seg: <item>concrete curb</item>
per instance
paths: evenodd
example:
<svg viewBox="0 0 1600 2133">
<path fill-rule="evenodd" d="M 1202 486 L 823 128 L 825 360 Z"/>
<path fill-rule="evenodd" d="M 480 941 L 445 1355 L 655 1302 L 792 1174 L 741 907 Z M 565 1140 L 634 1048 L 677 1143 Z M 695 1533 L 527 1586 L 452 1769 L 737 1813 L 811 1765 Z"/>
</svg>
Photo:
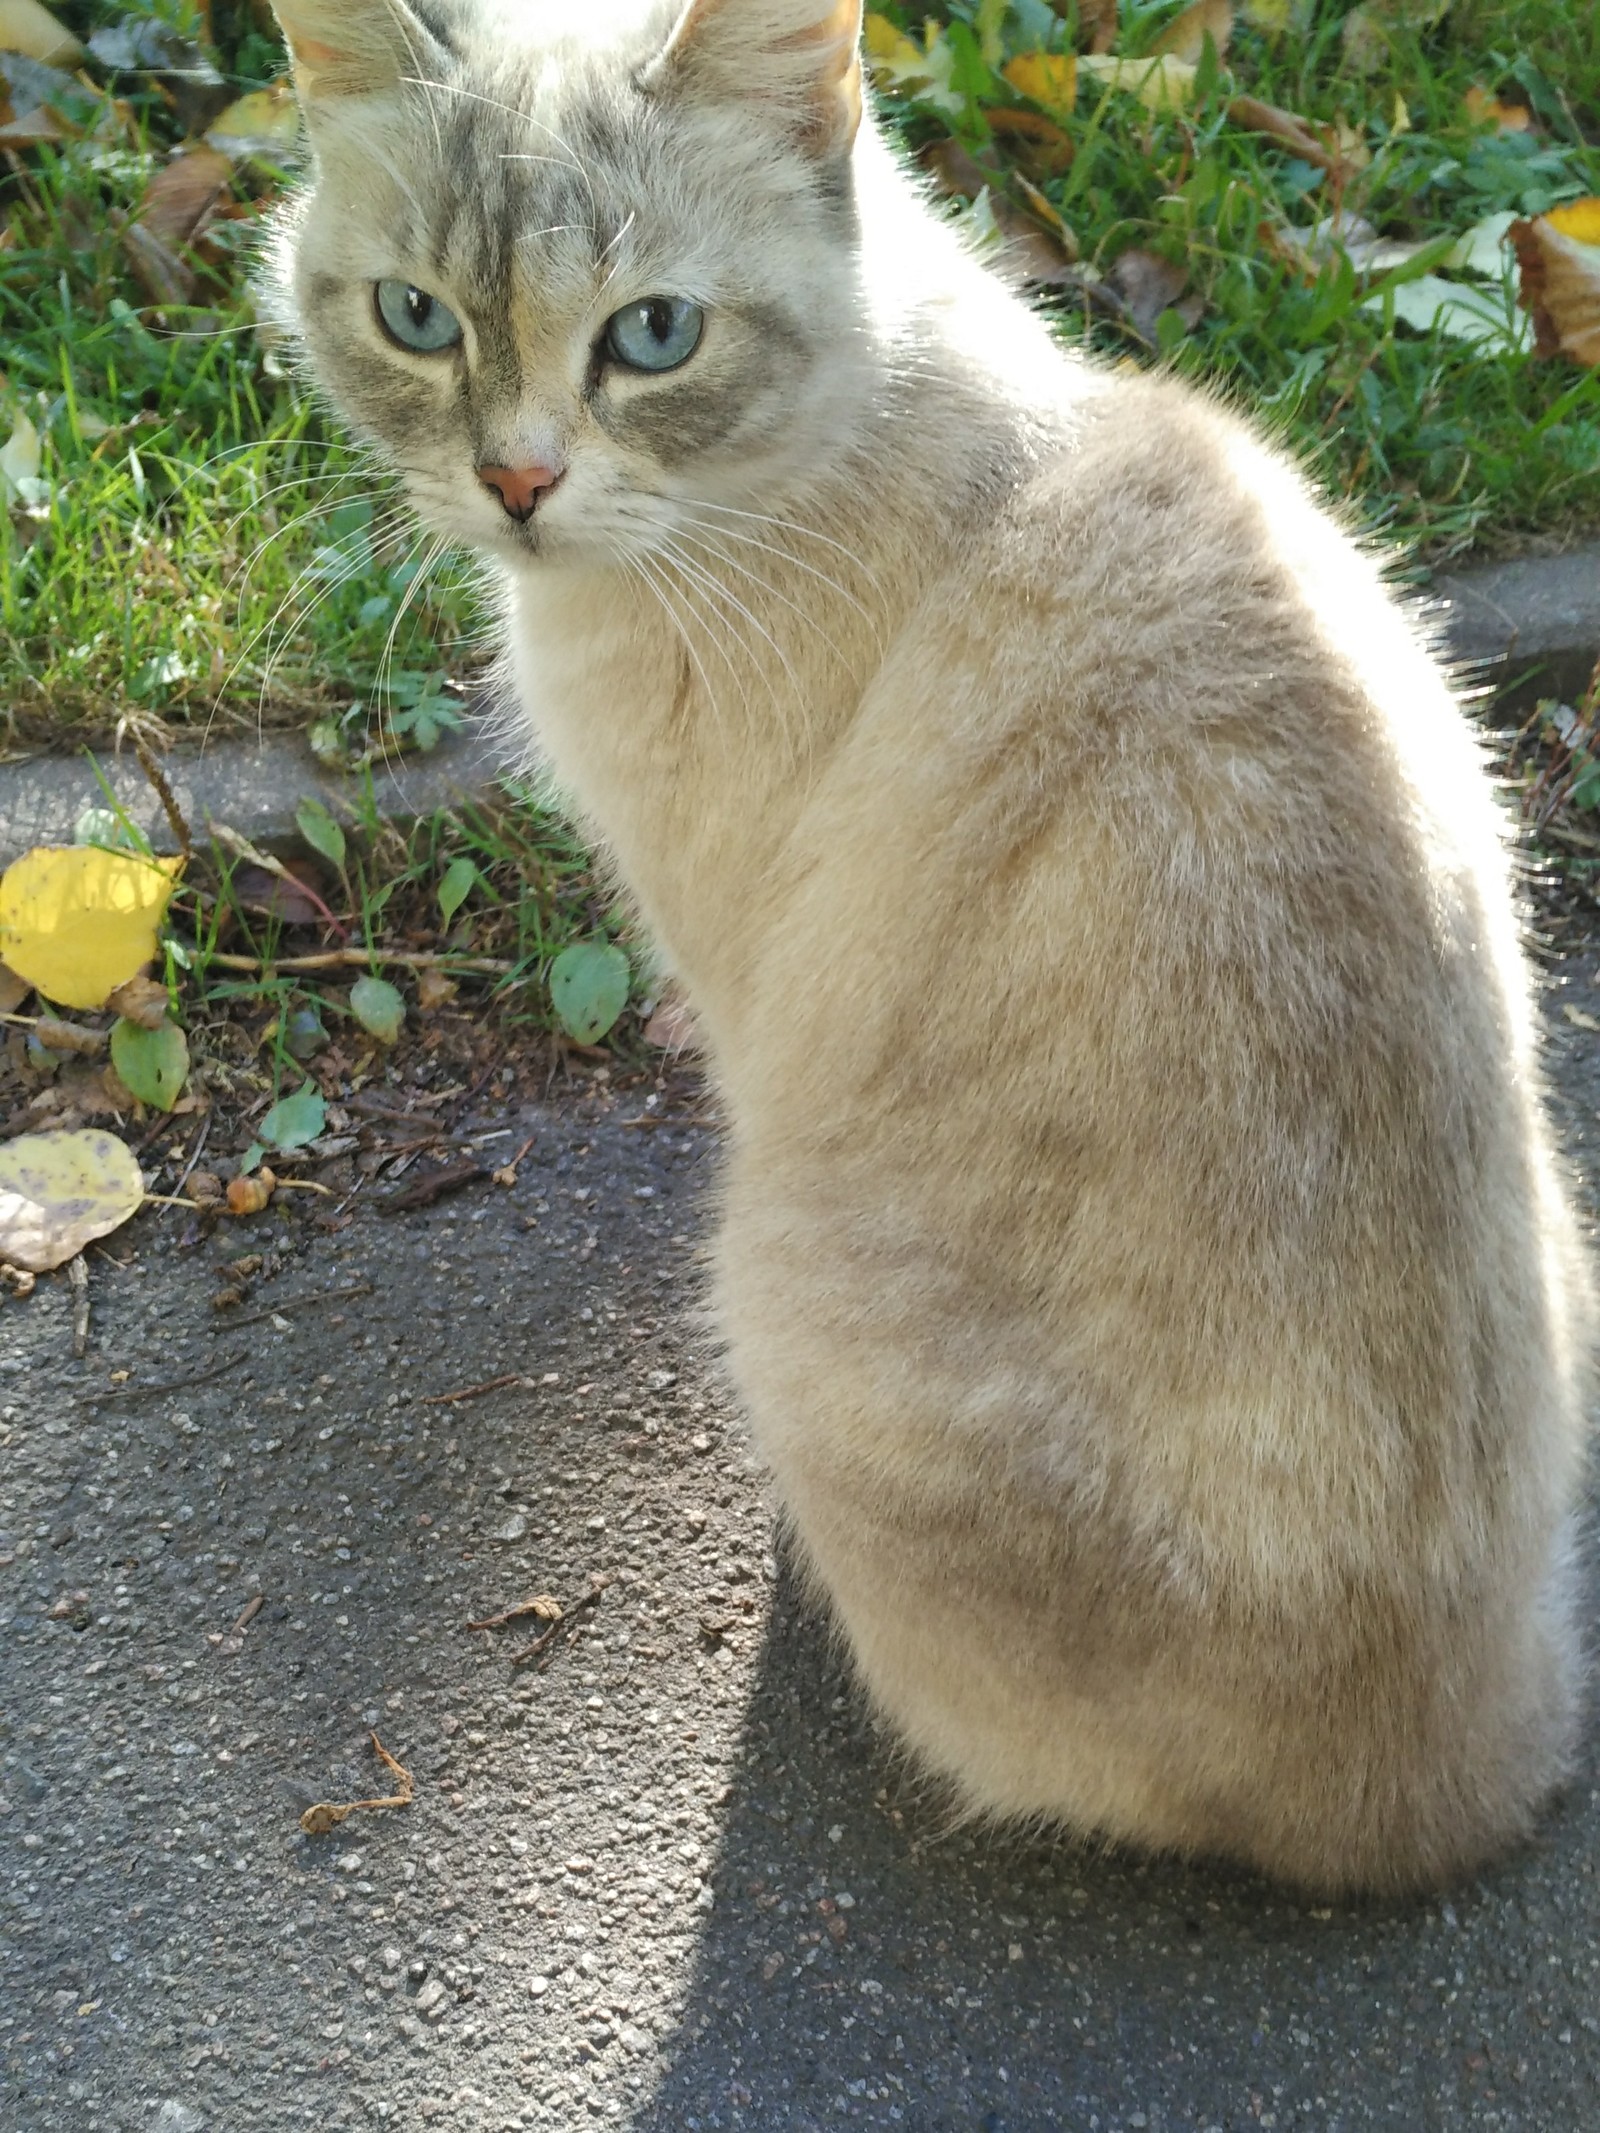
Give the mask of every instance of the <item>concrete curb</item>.
<svg viewBox="0 0 1600 2133">
<path fill-rule="evenodd" d="M 342 774 L 319 765 L 301 733 L 279 731 L 254 742 L 219 738 L 203 748 L 179 744 L 161 762 L 179 808 L 198 838 L 219 821 L 262 848 L 279 852 L 303 846 L 293 815 L 301 799 L 314 796 L 344 821 L 364 803 L 364 775 Z M 101 778 L 158 851 L 171 852 L 177 845 L 159 800 L 132 753 L 66 756 L 41 755 L 0 765 L 0 866 L 35 845 L 71 842 L 75 823 L 86 808 L 106 804 Z M 460 799 L 482 794 L 495 777 L 514 774 L 509 754 L 492 746 L 483 720 L 444 736 L 433 751 L 371 766 L 372 800 L 382 818 L 399 822 L 418 819 Z"/>
<path fill-rule="evenodd" d="M 1424 597 L 1424 612 L 1468 688 L 1489 690 L 1506 709 L 1523 710 L 1541 694 L 1577 698 L 1600 659 L 1600 544 L 1554 558 L 1518 561 L 1440 574 Z M 300 844 L 293 810 L 308 793 L 345 816 L 362 796 L 357 781 L 322 768 L 299 735 L 285 732 L 256 742 L 218 741 L 206 747 L 177 746 L 163 762 L 180 807 L 197 833 L 219 820 L 264 848 L 289 849 Z M 81 811 L 104 800 L 89 758 L 42 755 L 0 765 L 0 865 L 35 845 L 69 841 Z M 487 720 L 443 739 L 432 753 L 373 768 L 373 798 L 382 816 L 393 821 L 410 821 L 484 789 L 512 766 L 487 738 Z M 121 804 L 161 851 L 175 846 L 161 806 L 134 758 L 105 755 L 99 766 Z"/>
<path fill-rule="evenodd" d="M 1461 665 L 1469 685 L 1488 686 L 1507 709 L 1526 708 L 1541 695 L 1576 699 L 1584 691 L 1600 656 L 1600 544 L 1551 558 L 1533 558 L 1438 574 L 1427 597 L 1440 625 L 1446 654 Z"/>
</svg>

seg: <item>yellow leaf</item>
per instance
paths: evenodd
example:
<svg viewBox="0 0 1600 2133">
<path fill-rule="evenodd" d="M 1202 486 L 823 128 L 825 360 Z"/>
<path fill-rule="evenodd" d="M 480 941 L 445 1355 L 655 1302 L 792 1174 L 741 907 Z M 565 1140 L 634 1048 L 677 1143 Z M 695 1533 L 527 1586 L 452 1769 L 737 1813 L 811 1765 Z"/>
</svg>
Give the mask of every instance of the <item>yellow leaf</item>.
<svg viewBox="0 0 1600 2133">
<path fill-rule="evenodd" d="M 0 0 L 0 50 L 12 51 L 42 63 L 57 66 L 71 66 L 84 57 L 84 46 L 37 0 Z"/>
<path fill-rule="evenodd" d="M 1588 245 L 1600 245 L 1600 196 L 1588 196 L 1552 207 L 1543 219 L 1560 234 Z"/>
<path fill-rule="evenodd" d="M 1226 51 L 1233 24 L 1233 0 L 1193 0 L 1191 4 L 1172 22 L 1156 41 L 1153 49 L 1157 54 L 1170 55 L 1191 64 L 1198 64 L 1203 52 L 1205 40 L 1209 36 L 1220 59 Z"/>
<path fill-rule="evenodd" d="M 286 80 L 266 89 L 251 91 L 228 105 L 208 127 L 205 137 L 211 146 L 233 157 L 255 154 L 274 155 L 293 150 L 298 140 L 300 107 Z"/>
<path fill-rule="evenodd" d="M 869 13 L 864 20 L 864 49 L 869 59 L 897 61 L 902 64 L 915 64 L 923 58 L 923 52 L 914 42 L 882 15 Z"/>
<path fill-rule="evenodd" d="M 1107 88 L 1131 94 L 1153 112 L 1180 110 L 1192 100 L 1196 66 L 1172 55 L 1156 55 L 1137 59 L 1088 54 L 1079 60 L 1079 69 Z"/>
<path fill-rule="evenodd" d="M 83 1010 L 96 1009 L 155 955 L 158 929 L 182 865 L 181 859 L 151 860 L 135 854 L 82 847 L 34 849 L 12 864 L 0 879 L 0 954 L 11 969 L 56 1003 Z"/>
<path fill-rule="evenodd" d="M 1076 54 L 1052 55 L 1034 52 L 1014 57 L 1002 70 L 1003 78 L 1022 95 L 1043 106 L 1059 111 L 1071 111 L 1075 102 L 1078 63 Z"/>
<path fill-rule="evenodd" d="M 138 1164 L 125 1143 L 100 1129 L 20 1136 L 0 1146 L 0 1259 L 35 1273 L 47 1272 L 76 1256 L 86 1244 L 118 1228 L 143 1202 L 144 1186 Z"/>
</svg>

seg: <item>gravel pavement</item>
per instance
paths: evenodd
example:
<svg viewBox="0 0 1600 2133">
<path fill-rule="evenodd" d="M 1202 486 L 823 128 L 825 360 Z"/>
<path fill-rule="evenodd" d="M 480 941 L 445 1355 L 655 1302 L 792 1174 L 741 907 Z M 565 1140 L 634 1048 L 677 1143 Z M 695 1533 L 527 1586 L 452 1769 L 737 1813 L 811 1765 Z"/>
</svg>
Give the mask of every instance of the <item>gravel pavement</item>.
<svg viewBox="0 0 1600 2133">
<path fill-rule="evenodd" d="M 378 2127 L 458 2133 L 613 2126 L 645 2133 L 901 2126 L 922 2133 L 1389 2127 L 1587 2133 L 1600 2126 L 1600 1778 L 1594 1747 L 1535 1848 L 1444 1900 L 1403 1907 L 1312 1907 L 1236 1874 L 1087 1853 L 1055 1840 L 953 1833 L 867 1725 L 827 1637 L 775 1560 L 769 1515 L 695 1304 L 715 1134 L 688 1111 L 660 1119 L 601 1085 L 491 1121 L 535 1142 L 512 1189 L 486 1183 L 426 1210 L 320 1228 L 308 1201 L 186 1245 L 182 1214 L 148 1212 L 92 1256 L 89 1354 L 72 1360 L 72 1296 L 63 1276 L 0 1308 L 0 2133 L 260 2133 Z M 1572 960 L 1550 1007 L 1573 1146 L 1593 1181 L 1600 1019 L 1591 953 Z M 356 1811 L 325 1836 L 301 1834 L 300 1809 L 388 1791 L 371 1730 L 414 1777 L 411 1806 Z M 538 1659 L 516 1663 L 548 1616 L 475 1631 L 467 1623 L 546 1594 L 569 1611 Z M 243 1315 L 213 1310 L 226 1258 L 273 1250 Z M 454 1402 L 440 1398 L 509 1374 L 521 1381 Z"/>
</svg>

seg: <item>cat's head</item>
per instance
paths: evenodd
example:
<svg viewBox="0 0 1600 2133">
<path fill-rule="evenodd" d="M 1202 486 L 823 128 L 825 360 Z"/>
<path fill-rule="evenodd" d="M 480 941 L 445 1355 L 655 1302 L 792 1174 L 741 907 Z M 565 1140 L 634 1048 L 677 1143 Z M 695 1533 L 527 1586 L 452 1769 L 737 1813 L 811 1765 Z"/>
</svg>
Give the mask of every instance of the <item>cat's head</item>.
<svg viewBox="0 0 1600 2133">
<path fill-rule="evenodd" d="M 851 155 L 860 117 L 859 0 L 693 0 L 597 31 L 591 10 L 566 0 L 273 0 L 290 45 L 314 159 L 313 183 L 281 224 L 273 264 L 275 306 L 303 338 L 316 377 L 348 420 L 402 473 L 412 501 L 432 527 L 508 561 L 646 554 L 697 510 L 770 509 L 838 460 L 867 414 Z"/>
</svg>

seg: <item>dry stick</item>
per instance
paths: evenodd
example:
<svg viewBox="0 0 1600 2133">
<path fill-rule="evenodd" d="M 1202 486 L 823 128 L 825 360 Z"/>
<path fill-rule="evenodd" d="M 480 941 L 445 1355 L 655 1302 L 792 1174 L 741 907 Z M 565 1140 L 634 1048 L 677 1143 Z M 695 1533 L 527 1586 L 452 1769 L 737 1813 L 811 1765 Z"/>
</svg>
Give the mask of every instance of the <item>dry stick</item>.
<svg viewBox="0 0 1600 2133">
<path fill-rule="evenodd" d="M 353 1812 L 362 1809 L 402 1808 L 412 1803 L 414 1783 L 410 1773 L 382 1746 L 374 1730 L 370 1735 L 372 1746 L 379 1759 L 396 1777 L 401 1789 L 389 1796 L 342 1803 L 317 1802 L 303 1811 L 299 1819 L 301 1828 L 308 1836 L 328 1833 Z"/>
<path fill-rule="evenodd" d="M 73 1350 L 75 1358 L 81 1359 L 86 1355 L 90 1318 L 90 1307 L 88 1285 L 88 1267 L 81 1251 L 68 1264 L 68 1274 L 73 1293 L 74 1316 L 73 1335 Z"/>
<path fill-rule="evenodd" d="M 417 1404 L 454 1404 L 474 1399 L 499 1389 L 514 1385 L 525 1386 L 531 1382 L 518 1373 L 506 1373 L 463 1389 L 420 1398 Z"/>
<path fill-rule="evenodd" d="M 208 1136 L 213 1114 L 208 1111 L 202 1120 L 200 1130 L 181 1174 L 176 1181 L 174 1189 L 176 1195 L 181 1195 L 199 1160 Z"/>
<path fill-rule="evenodd" d="M 479 1179 L 486 1178 L 491 1174 L 487 1166 L 475 1161 L 465 1161 L 434 1172 L 401 1191 L 378 1202 L 378 1211 L 384 1215 L 392 1215 L 422 1207 Z"/>
<path fill-rule="evenodd" d="M 596 1606 L 611 1581 L 609 1575 L 595 1578 L 589 1591 L 582 1595 L 539 1636 L 521 1650 L 511 1655 L 512 1667 L 524 1665 L 546 1653 L 556 1642 L 569 1634 L 580 1615 Z"/>
<path fill-rule="evenodd" d="M 346 1299 L 371 1292 L 372 1284 L 364 1280 L 334 1290 L 282 1300 L 259 1310 L 237 1317 L 230 1317 L 213 1327 L 214 1331 L 232 1331 L 254 1323 L 261 1322 L 294 1309 L 315 1309 Z"/>
<path fill-rule="evenodd" d="M 524 1601 L 490 1617 L 468 1622 L 466 1626 L 471 1631 L 487 1631 L 500 1627 L 531 1613 L 548 1622 L 558 1621 L 563 1613 L 558 1603 L 546 1594 Z"/>
<path fill-rule="evenodd" d="M 88 1405 L 110 1400 L 119 1400 L 154 1396 L 208 1382 L 242 1364 L 246 1359 L 246 1351 L 239 1351 L 204 1370 L 174 1379 L 152 1384 L 113 1387 L 95 1390 L 81 1395 L 74 1401 L 73 1405 Z"/>
<path fill-rule="evenodd" d="M 220 951 L 213 952 L 207 960 L 219 967 L 244 972 L 282 971 L 299 972 L 358 967 L 365 968 L 376 962 L 413 970 L 447 968 L 473 974 L 502 976 L 510 974 L 520 966 L 504 959 L 476 957 L 466 958 L 433 952 L 393 950 L 376 947 L 369 949 L 339 949 L 301 955 L 265 958 Z"/>
</svg>

